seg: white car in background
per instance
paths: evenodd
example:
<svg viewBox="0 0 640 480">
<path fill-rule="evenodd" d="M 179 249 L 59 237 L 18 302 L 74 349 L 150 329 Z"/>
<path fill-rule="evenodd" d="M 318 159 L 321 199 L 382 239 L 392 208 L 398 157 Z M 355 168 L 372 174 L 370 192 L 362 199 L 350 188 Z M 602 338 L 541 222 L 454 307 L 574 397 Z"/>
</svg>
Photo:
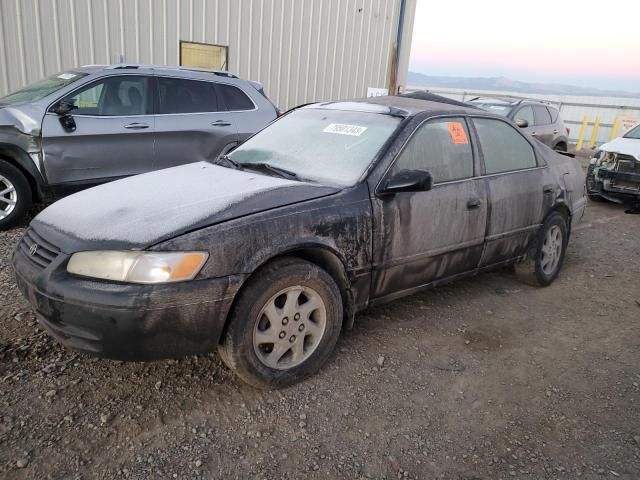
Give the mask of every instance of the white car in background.
<svg viewBox="0 0 640 480">
<path fill-rule="evenodd" d="M 591 199 L 596 200 L 606 199 L 613 202 L 626 204 L 630 205 L 632 210 L 640 209 L 640 124 L 622 136 L 599 147 L 594 153 L 589 166 L 586 179 L 587 193 Z"/>
</svg>

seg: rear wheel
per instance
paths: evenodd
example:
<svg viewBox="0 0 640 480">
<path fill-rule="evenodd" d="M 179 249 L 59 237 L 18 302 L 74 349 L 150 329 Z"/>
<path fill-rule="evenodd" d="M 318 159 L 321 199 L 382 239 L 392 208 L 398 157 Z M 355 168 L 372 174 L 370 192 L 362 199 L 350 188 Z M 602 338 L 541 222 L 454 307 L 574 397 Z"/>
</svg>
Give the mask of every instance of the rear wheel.
<svg viewBox="0 0 640 480">
<path fill-rule="evenodd" d="M 32 202 L 32 194 L 31 189 L 27 180 L 19 169 L 4 160 L 0 160 L 0 230 L 4 230 L 13 227 L 23 218 L 31 206 Z"/>
<path fill-rule="evenodd" d="M 294 258 L 276 260 L 262 269 L 250 280 L 235 303 L 226 333 L 218 350 L 224 362 L 247 383 L 259 388 L 278 388 L 293 384 L 316 372 L 326 361 L 334 348 L 341 330 L 343 309 L 339 288 L 329 274 L 315 264 Z"/>
<path fill-rule="evenodd" d="M 516 274 L 527 283 L 542 286 L 549 286 L 558 275 L 564 260 L 568 239 L 568 227 L 566 217 L 558 212 L 552 212 L 538 232 L 530 248 L 526 258 L 523 262 L 516 265 Z"/>
</svg>

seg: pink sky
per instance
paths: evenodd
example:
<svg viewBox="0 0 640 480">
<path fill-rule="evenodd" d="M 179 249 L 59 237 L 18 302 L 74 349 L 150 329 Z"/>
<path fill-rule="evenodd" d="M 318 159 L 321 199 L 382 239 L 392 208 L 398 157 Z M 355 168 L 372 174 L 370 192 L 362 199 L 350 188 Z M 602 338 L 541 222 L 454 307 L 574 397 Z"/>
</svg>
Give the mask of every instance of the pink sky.
<svg viewBox="0 0 640 480">
<path fill-rule="evenodd" d="M 566 83 L 605 89 L 620 89 L 640 92 L 640 2 L 624 0 L 611 2 L 588 0 L 538 0 L 531 2 L 496 0 L 462 0 L 443 2 L 428 0 L 418 0 L 410 63 L 410 70 L 430 75 L 470 76 L 487 77 L 505 76 L 515 80 L 550 83 Z"/>
</svg>

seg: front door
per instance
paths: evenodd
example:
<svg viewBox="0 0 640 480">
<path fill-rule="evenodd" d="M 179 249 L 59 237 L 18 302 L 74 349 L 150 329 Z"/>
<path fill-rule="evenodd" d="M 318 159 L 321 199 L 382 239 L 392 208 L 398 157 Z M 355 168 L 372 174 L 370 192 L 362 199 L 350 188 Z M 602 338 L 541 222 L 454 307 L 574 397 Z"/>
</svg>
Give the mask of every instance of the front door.
<svg viewBox="0 0 640 480">
<path fill-rule="evenodd" d="M 133 75 L 120 75 L 102 78 L 71 93 L 61 100 L 75 103 L 76 109 L 71 112 L 76 130 L 64 129 L 59 115 L 49 112 L 44 117 L 42 129 L 45 171 L 50 185 L 75 184 L 80 187 L 153 170 L 154 142 L 154 117 L 150 115 L 152 106 L 148 77 Z"/>
<path fill-rule="evenodd" d="M 544 181 L 546 166 L 538 165 L 534 148 L 520 132 L 505 121 L 491 118 L 473 118 L 483 158 L 485 178 L 490 205 L 490 212 L 488 220 L 486 246 L 481 263 L 483 267 L 496 265 L 525 253 L 531 237 L 542 224 L 545 201 L 552 202 L 555 192 L 552 182 L 546 185 Z"/>
<path fill-rule="evenodd" d="M 237 128 L 232 113 L 226 112 L 218 98 L 213 82 L 159 76 L 158 80 L 159 110 L 156 119 L 156 168 L 165 168 L 183 164 L 207 160 L 213 160 L 228 146 L 235 145 L 238 139 Z"/>
<path fill-rule="evenodd" d="M 390 196 L 377 196 L 373 198 L 375 230 L 374 235 L 374 276 L 372 290 L 372 298 L 393 297 L 427 285 L 435 281 L 473 270 L 477 267 L 482 254 L 487 215 L 487 201 L 484 182 L 475 175 L 479 167 L 474 164 L 474 156 L 467 125 L 463 117 L 431 119 L 417 128 L 384 177 L 388 178 L 404 170 L 428 170 L 432 175 L 434 184 L 431 190 L 423 192 L 403 192 Z"/>
</svg>

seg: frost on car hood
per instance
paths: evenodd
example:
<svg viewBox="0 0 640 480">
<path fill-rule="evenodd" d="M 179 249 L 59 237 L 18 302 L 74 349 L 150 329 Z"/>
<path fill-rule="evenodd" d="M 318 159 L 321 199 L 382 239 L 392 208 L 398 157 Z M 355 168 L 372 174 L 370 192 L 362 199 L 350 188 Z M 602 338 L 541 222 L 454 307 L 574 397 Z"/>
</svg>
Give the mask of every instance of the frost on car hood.
<svg viewBox="0 0 640 480">
<path fill-rule="evenodd" d="M 65 198 L 48 207 L 33 220 L 34 227 L 44 224 L 50 230 L 61 232 L 76 239 L 87 240 L 81 247 L 92 248 L 101 247 L 101 242 L 110 241 L 122 247 L 143 248 L 193 229 L 281 206 L 338 192 L 337 188 L 278 178 L 251 172 L 221 167 L 205 162 L 199 162 L 136 176 L 92 188 Z"/>
<path fill-rule="evenodd" d="M 599 147 L 599 150 L 633 156 L 635 159 L 640 161 L 640 140 L 636 139 L 619 137 L 610 142 L 603 145 Z"/>
</svg>

